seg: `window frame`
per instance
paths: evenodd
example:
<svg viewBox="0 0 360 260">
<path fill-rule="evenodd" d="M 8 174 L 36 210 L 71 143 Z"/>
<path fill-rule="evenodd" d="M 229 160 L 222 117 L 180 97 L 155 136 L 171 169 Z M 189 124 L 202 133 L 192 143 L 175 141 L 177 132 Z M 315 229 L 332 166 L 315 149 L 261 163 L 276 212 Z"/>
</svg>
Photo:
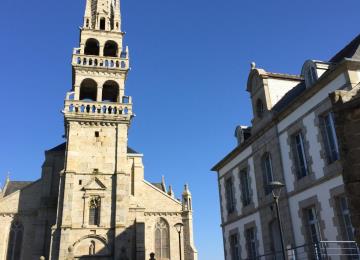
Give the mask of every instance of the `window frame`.
<svg viewBox="0 0 360 260">
<path fill-rule="evenodd" d="M 9 235 L 7 245 L 6 260 L 18 260 L 22 259 L 22 252 L 24 233 L 24 226 L 20 221 L 16 220 L 14 220 L 11 224 L 9 231 Z"/>
<path fill-rule="evenodd" d="M 239 260 L 241 259 L 240 250 L 240 243 L 239 239 L 240 237 L 238 233 L 233 233 L 235 234 L 231 234 L 229 237 L 230 248 L 231 260 Z"/>
<path fill-rule="evenodd" d="M 258 255 L 257 246 L 256 230 L 255 227 L 250 227 L 245 230 L 246 247 L 247 253 L 247 259 L 256 259 Z"/>
<path fill-rule="evenodd" d="M 171 250 L 170 231 L 170 227 L 167 221 L 163 218 L 159 218 L 157 222 L 155 224 L 154 234 L 155 238 L 154 243 L 155 241 L 154 250 L 155 248 L 156 259 L 161 260 L 170 260 L 171 258 Z M 165 240 L 166 239 L 165 243 L 163 243 L 164 235 L 165 232 L 166 234 Z M 159 233 L 160 237 L 157 237 Z M 165 247 L 162 246 L 165 244 Z"/>
<path fill-rule="evenodd" d="M 243 168 L 245 169 L 240 170 L 239 174 L 240 176 L 241 197 L 241 202 L 242 200 L 243 207 L 245 207 L 251 204 L 252 200 L 252 195 L 251 186 L 250 177 L 249 173 L 248 168 Z"/>
<path fill-rule="evenodd" d="M 298 131 L 298 132 L 292 135 L 292 141 L 294 156 L 294 161 L 296 172 L 297 179 L 299 180 L 309 175 L 309 171 L 308 164 L 307 156 L 305 151 L 304 136 L 302 131 Z"/>
<path fill-rule="evenodd" d="M 311 206 L 305 209 L 304 208 L 306 221 L 307 226 L 307 230 L 309 238 L 310 241 L 308 242 L 315 244 L 319 243 L 321 240 L 321 236 L 320 225 L 317 211 L 315 206 Z M 312 215 L 312 220 L 311 218 Z M 314 239 L 315 237 L 315 241 Z"/>
<path fill-rule="evenodd" d="M 268 152 L 267 152 L 262 156 L 261 165 L 262 163 L 263 178 L 263 182 L 265 195 L 271 194 L 272 189 L 267 185 L 274 180 L 273 173 L 273 167 L 271 154 Z"/>
<path fill-rule="evenodd" d="M 262 118 L 263 118 L 265 111 L 265 106 L 263 100 L 260 98 L 258 98 L 256 102 L 256 113 L 257 117 Z"/>
<path fill-rule="evenodd" d="M 327 163 L 330 164 L 338 160 L 339 158 L 339 146 L 336 133 L 334 118 L 333 112 L 329 112 L 324 114 L 319 118 L 321 131 L 325 150 L 326 155 Z"/>
<path fill-rule="evenodd" d="M 347 237 L 345 237 L 347 241 L 354 241 L 355 239 L 354 232 L 354 228 L 351 221 L 351 217 L 349 208 L 348 204 L 348 200 L 345 195 L 342 195 L 338 197 L 339 208 L 340 212 L 339 211 L 342 224 L 343 234 Z M 351 233 L 350 231 L 351 229 Z"/>
<path fill-rule="evenodd" d="M 101 197 L 99 196 L 92 196 L 90 197 L 89 206 L 89 213 L 88 224 L 91 226 L 100 226 L 101 220 Z"/>
<path fill-rule="evenodd" d="M 234 190 L 234 186 L 233 177 L 230 177 L 225 180 L 225 188 L 226 206 L 227 212 L 229 215 L 235 212 L 236 206 L 235 201 Z"/>
</svg>

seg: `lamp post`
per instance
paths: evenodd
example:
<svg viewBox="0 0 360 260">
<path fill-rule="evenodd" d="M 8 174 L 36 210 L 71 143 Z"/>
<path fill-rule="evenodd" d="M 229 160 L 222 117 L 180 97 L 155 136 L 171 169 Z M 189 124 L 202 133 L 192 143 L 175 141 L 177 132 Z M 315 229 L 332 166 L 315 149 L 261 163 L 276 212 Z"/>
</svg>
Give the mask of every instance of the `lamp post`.
<svg viewBox="0 0 360 260">
<path fill-rule="evenodd" d="M 176 228 L 176 229 L 178 233 L 179 241 L 179 252 L 180 260 L 182 260 L 182 256 L 181 243 L 181 232 L 183 228 L 184 225 L 182 223 L 178 223 L 173 226 Z"/>
<path fill-rule="evenodd" d="M 272 190 L 272 194 L 275 202 L 277 215 L 277 220 L 280 233 L 281 245 L 282 249 L 283 259 L 286 260 L 286 252 L 284 244 L 283 234 L 281 221 L 280 217 L 279 206 L 279 199 L 281 192 L 282 189 L 285 185 L 283 183 L 276 181 L 272 181 L 274 182 L 270 182 L 268 185 Z"/>
</svg>

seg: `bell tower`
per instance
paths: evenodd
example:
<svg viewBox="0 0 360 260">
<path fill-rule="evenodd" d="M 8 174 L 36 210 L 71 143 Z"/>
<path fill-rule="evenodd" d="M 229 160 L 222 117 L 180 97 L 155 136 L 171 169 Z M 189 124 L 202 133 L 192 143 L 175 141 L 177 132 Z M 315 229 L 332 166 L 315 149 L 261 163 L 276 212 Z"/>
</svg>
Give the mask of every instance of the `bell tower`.
<svg viewBox="0 0 360 260">
<path fill-rule="evenodd" d="M 52 228 L 51 259 L 65 259 L 80 258 L 90 256 L 98 256 L 102 259 L 118 259 L 130 247 L 129 243 L 130 239 L 126 231 L 129 200 L 131 166 L 128 162 L 127 155 L 128 130 L 133 116 L 131 97 L 125 95 L 125 83 L 129 69 L 129 52 L 127 47 L 123 49 L 123 40 L 124 34 L 121 30 L 120 0 L 86 0 L 86 5 L 83 26 L 80 30 L 80 46 L 74 49 L 72 57 L 72 90 L 67 93 L 63 110 L 66 135 L 66 150 L 64 170 L 61 174 L 57 218 L 57 224 Z"/>
</svg>

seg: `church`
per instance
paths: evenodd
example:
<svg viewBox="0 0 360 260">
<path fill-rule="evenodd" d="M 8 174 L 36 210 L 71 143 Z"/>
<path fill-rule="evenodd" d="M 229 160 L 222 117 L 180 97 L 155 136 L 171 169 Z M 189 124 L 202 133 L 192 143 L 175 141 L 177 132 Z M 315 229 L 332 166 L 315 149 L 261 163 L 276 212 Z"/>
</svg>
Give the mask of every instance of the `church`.
<svg viewBox="0 0 360 260">
<path fill-rule="evenodd" d="M 69 259 L 126 260 L 144 260 L 150 258 L 150 254 L 154 252 L 156 260 L 198 260 L 193 238 L 192 197 L 186 184 L 180 200 L 175 197 L 171 188 L 167 188 L 163 179 L 161 183 L 150 183 L 144 179 L 143 155 L 128 147 L 128 130 L 134 116 L 131 97 L 125 95 L 125 84 L 129 70 L 129 49 L 123 47 L 124 34 L 121 30 L 120 0 L 86 0 L 86 4 L 83 25 L 80 29 L 80 45 L 72 51 L 72 88 L 66 95 L 63 111 L 65 130 L 65 142 L 45 152 L 45 160 L 42 166 L 41 178 L 33 182 L 12 181 L 8 178 L 0 194 L 0 259 L 13 260 L 65 260 Z"/>
</svg>

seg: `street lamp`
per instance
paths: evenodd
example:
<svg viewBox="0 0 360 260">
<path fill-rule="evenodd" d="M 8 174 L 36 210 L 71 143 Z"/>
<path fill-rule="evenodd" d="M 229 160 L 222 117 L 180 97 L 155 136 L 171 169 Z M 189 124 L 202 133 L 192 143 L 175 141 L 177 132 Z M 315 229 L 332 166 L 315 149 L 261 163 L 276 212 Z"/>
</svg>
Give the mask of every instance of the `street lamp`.
<svg viewBox="0 0 360 260">
<path fill-rule="evenodd" d="M 182 256 L 181 243 L 181 232 L 183 228 L 184 225 L 182 223 L 178 223 L 173 226 L 176 228 L 176 229 L 178 233 L 179 241 L 179 250 L 180 260 L 182 260 Z"/>
<path fill-rule="evenodd" d="M 282 183 L 278 181 L 273 181 L 268 184 L 269 188 L 271 188 L 273 197 L 275 202 L 277 215 L 277 220 L 279 228 L 280 233 L 281 245 L 282 249 L 283 259 L 286 260 L 286 253 L 284 245 L 283 234 L 282 227 L 279 210 L 279 199 L 281 192 L 282 189 L 285 185 Z"/>
</svg>

